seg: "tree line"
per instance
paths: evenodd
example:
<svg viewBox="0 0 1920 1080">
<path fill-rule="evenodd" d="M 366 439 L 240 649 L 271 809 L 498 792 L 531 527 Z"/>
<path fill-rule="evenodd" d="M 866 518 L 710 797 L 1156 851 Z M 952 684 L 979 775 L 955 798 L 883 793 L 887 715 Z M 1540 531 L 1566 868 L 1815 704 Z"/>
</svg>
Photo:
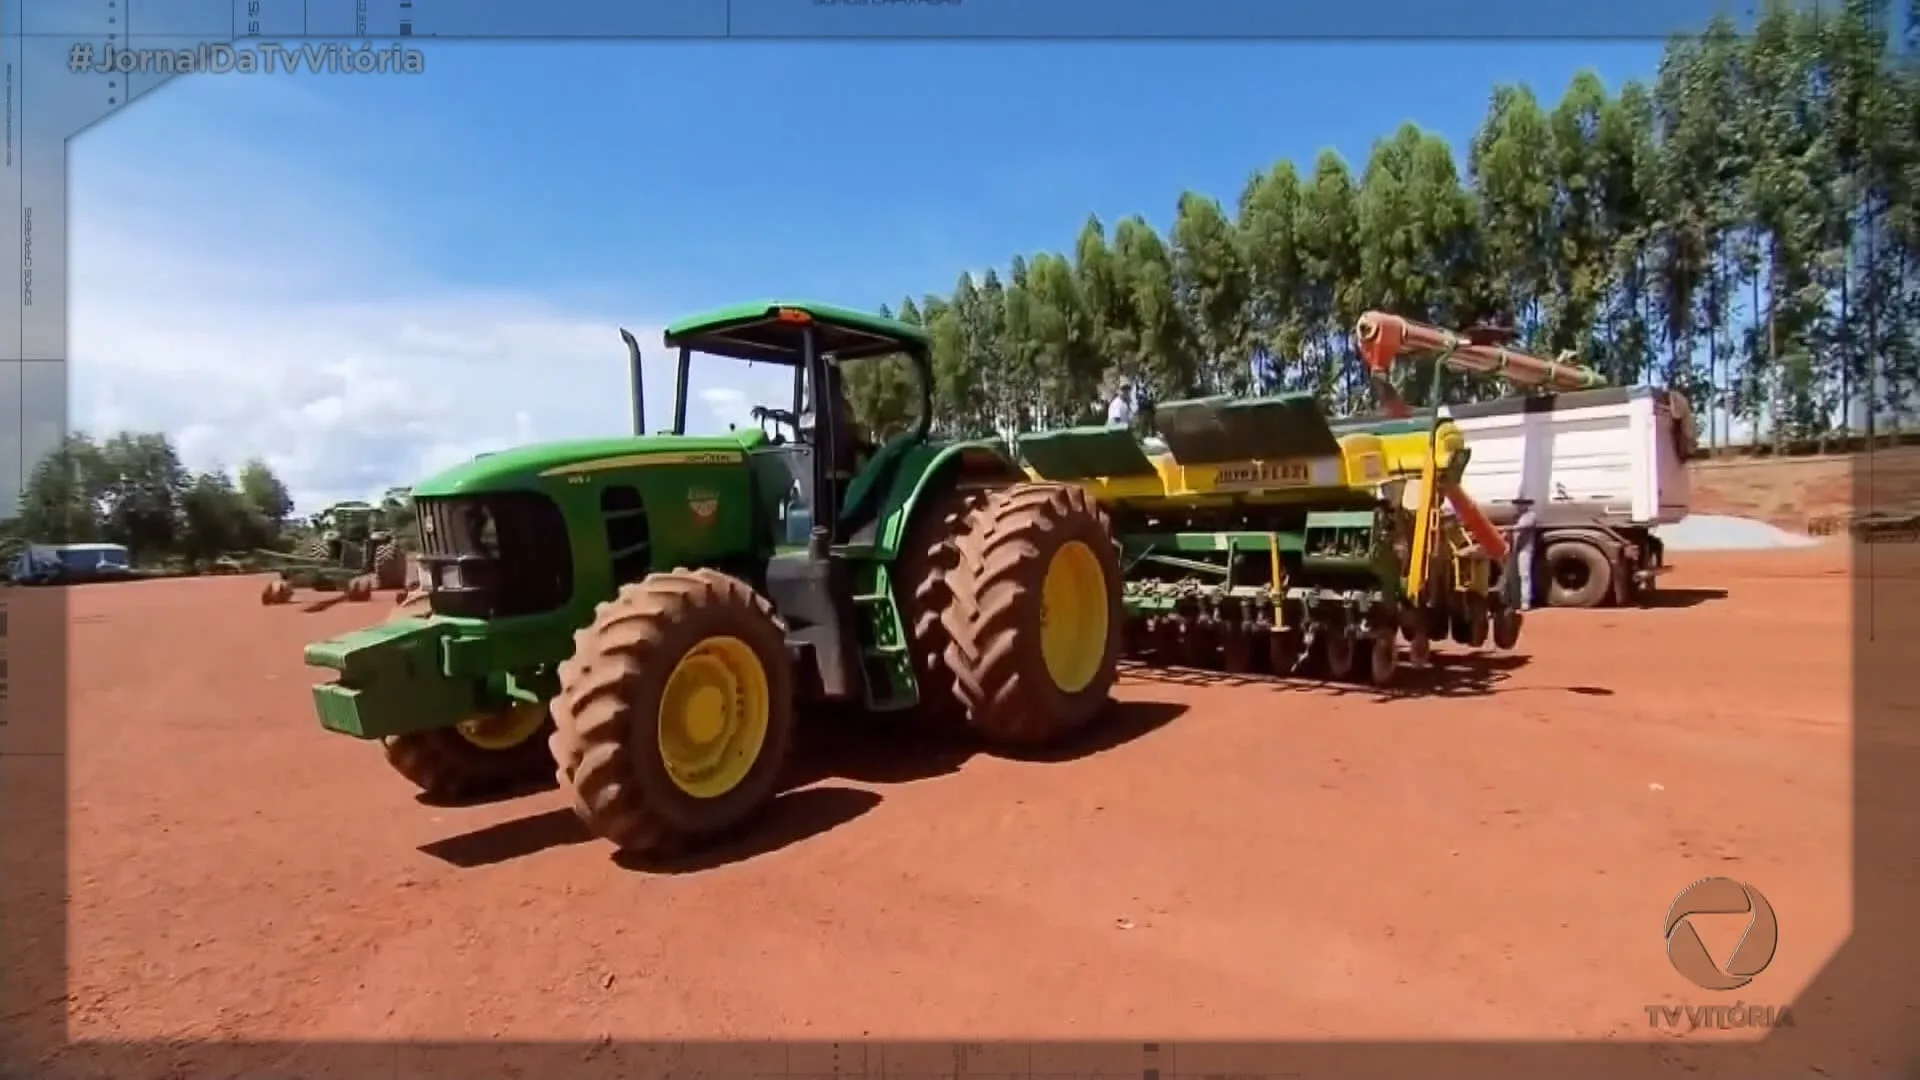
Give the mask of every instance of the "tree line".
<svg viewBox="0 0 1920 1080">
<path fill-rule="evenodd" d="M 289 552 L 321 529 L 324 512 L 297 518 L 289 490 L 266 462 L 255 457 L 232 472 L 217 468 L 196 473 L 186 468 L 166 434 L 123 431 L 101 441 L 77 432 L 38 461 L 24 482 L 15 517 L 0 521 L 0 556 L 8 557 L 24 542 L 56 544 L 98 542 L 122 544 L 140 566 L 204 567 L 224 555 L 261 551 Z M 414 516 L 407 487 L 395 487 L 375 501 L 386 513 L 386 527 L 405 534 L 412 528 Z"/>
<path fill-rule="evenodd" d="M 293 503 L 287 488 L 263 460 L 249 460 L 234 473 L 219 469 L 195 473 L 185 467 L 169 437 L 161 433 L 123 431 L 101 441 L 77 431 L 37 462 L 24 480 L 16 518 L 4 524 L 10 539 L 40 543 L 106 542 L 124 545 L 136 561 L 149 563 L 170 558 L 203 563 L 235 550 L 284 548 L 291 540 Z"/>
<path fill-rule="evenodd" d="M 1093 421 L 1122 377 L 1160 401 L 1210 393 L 1311 391 L 1341 411 L 1365 411 L 1370 397 L 1351 334 L 1360 313 L 1375 308 L 1451 328 L 1495 321 L 1518 331 L 1517 347 L 1549 358 L 1568 351 L 1616 384 L 1660 383 L 1687 393 L 1707 419 L 1709 445 L 1728 445 L 1734 420 L 1774 444 L 1896 432 L 1913 414 L 1920 369 L 1920 66 L 1913 63 L 1913 12 L 1906 41 L 1892 41 L 1882 0 L 1849 0 L 1840 12 L 1774 5 L 1745 36 L 1725 19 L 1667 44 L 1655 78 L 1609 91 L 1594 72 L 1580 72 L 1550 108 L 1526 85 L 1497 85 L 1462 163 L 1445 140 L 1410 123 L 1376 142 L 1360 173 L 1330 150 L 1304 169 L 1286 160 L 1250 177 L 1231 212 L 1210 195 L 1181 193 L 1164 237 L 1137 214 L 1108 226 L 1090 216 L 1070 253 L 1014 255 L 1003 273 L 963 274 L 950 295 L 904 299 L 892 315 L 930 330 L 938 426 L 960 436 L 1027 431 Z M 900 367 L 870 364 L 848 370 L 848 394 L 862 423 L 885 431 L 916 411 Z M 1493 379 L 1446 376 L 1441 392 L 1454 402 L 1513 392 Z M 1409 367 L 1403 394 L 1423 404 L 1432 372 Z"/>
<path fill-rule="evenodd" d="M 298 517 L 288 488 L 265 461 L 254 457 L 232 471 L 218 468 L 195 473 L 183 464 L 170 438 L 163 433 L 122 431 L 104 440 L 75 432 L 36 463 L 23 485 L 15 518 L 0 522 L 0 547 L 29 542 L 54 544 L 100 542 L 123 544 L 135 561 L 144 565 L 171 563 L 202 566 L 224 555 L 260 551 L 288 552 L 325 527 L 325 509 Z M 382 527 L 401 535 L 405 545 L 412 546 L 415 515 L 408 486 L 395 486 L 372 501 L 384 514 Z"/>
<path fill-rule="evenodd" d="M 1847 0 L 1840 11 L 1774 4 L 1744 36 L 1727 19 L 1668 43 L 1654 78 L 1608 90 L 1593 72 L 1578 73 L 1550 109 L 1525 85 L 1497 85 L 1461 163 L 1447 141 L 1410 123 L 1376 142 L 1361 171 L 1327 150 L 1306 169 L 1284 160 L 1250 177 L 1230 211 L 1210 195 L 1181 193 L 1164 237 L 1138 214 L 1108 225 L 1089 216 L 1070 251 L 1014 255 L 1003 273 L 963 274 L 950 295 L 904 299 L 894 314 L 931 335 L 937 425 L 945 435 L 1013 433 L 1094 421 L 1123 377 L 1159 401 L 1210 393 L 1313 392 L 1341 413 L 1367 410 L 1371 395 L 1351 335 L 1360 313 L 1376 308 L 1447 327 L 1500 322 L 1518 331 L 1518 346 L 1547 357 L 1569 352 L 1616 384 L 1654 382 L 1685 391 L 1706 419 L 1709 446 L 1728 445 L 1732 418 L 1773 444 L 1902 433 L 1920 397 L 1920 0 L 1906 0 L 1906 41 L 1892 41 L 1890 0 Z M 163 433 L 121 432 L 101 442 L 77 433 L 32 468 L 15 521 L 0 524 L 16 540 L 123 543 L 139 558 L 204 559 L 248 548 L 286 548 L 302 530 L 286 488 L 264 462 L 193 474 Z M 908 421 L 916 405 L 899 365 L 866 364 L 847 371 L 848 393 L 861 422 L 881 432 Z M 1510 393 L 1498 380 L 1449 375 L 1440 386 L 1451 402 Z M 1425 404 L 1430 373 L 1410 365 L 1400 392 Z M 404 529 L 409 513 L 402 488 L 382 500 Z"/>
</svg>

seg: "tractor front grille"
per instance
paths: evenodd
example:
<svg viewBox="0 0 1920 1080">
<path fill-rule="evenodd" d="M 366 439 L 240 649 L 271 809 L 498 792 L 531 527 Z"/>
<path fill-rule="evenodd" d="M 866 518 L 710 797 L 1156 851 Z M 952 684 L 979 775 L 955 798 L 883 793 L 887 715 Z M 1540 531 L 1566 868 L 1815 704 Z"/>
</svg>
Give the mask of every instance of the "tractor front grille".
<svg viewBox="0 0 1920 1080">
<path fill-rule="evenodd" d="M 566 525 L 558 507 L 545 495 L 515 492 L 478 496 L 418 497 L 414 504 L 419 523 L 423 585 L 429 588 L 430 605 L 437 615 L 470 618 L 496 618 L 540 614 L 566 605 L 573 590 L 573 571 Z"/>
</svg>

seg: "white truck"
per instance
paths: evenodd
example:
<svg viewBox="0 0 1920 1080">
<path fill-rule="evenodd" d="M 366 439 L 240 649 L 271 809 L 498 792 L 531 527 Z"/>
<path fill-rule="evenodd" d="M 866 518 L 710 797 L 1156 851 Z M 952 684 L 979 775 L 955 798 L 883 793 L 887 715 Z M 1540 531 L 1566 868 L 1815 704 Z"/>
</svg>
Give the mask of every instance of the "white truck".
<svg viewBox="0 0 1920 1080">
<path fill-rule="evenodd" d="M 1563 607 L 1625 606 L 1650 588 L 1665 566 L 1664 548 L 1654 528 L 1682 520 L 1690 510 L 1691 494 L 1685 463 L 1695 450 L 1697 434 L 1690 406 L 1681 393 L 1647 387 L 1611 388 L 1597 372 L 1572 362 L 1571 352 L 1551 360 L 1510 349 L 1512 328 L 1486 326 L 1455 332 L 1379 311 L 1363 313 L 1354 334 L 1386 416 L 1405 418 L 1417 416 L 1387 377 L 1397 360 L 1425 354 L 1436 369 L 1491 375 L 1528 389 L 1528 393 L 1487 402 L 1442 407 L 1462 433 L 1470 457 L 1456 486 L 1478 510 L 1470 516 L 1510 534 L 1523 502 L 1532 504 L 1541 550 L 1533 580 L 1536 601 Z"/>
<path fill-rule="evenodd" d="M 1682 393 L 1643 386 L 1520 396 L 1445 408 L 1464 437 L 1471 456 L 1461 486 L 1493 523 L 1509 530 L 1519 513 L 1515 500 L 1530 499 L 1539 527 L 1545 573 L 1536 573 L 1536 589 L 1545 586 L 1544 603 L 1558 607 L 1627 606 L 1665 569 L 1664 550 L 1654 528 L 1679 522 L 1690 512 L 1691 492 L 1686 462 L 1695 452 L 1697 435 L 1691 408 Z"/>
</svg>

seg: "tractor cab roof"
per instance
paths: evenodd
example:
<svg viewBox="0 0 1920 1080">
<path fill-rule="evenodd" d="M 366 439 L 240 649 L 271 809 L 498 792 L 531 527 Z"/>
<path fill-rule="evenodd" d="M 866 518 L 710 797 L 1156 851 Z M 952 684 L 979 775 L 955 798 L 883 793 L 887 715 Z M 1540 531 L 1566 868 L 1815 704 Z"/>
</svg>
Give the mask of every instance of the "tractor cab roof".
<svg viewBox="0 0 1920 1080">
<path fill-rule="evenodd" d="M 878 357 L 901 352 L 924 352 L 929 346 L 929 337 L 921 328 L 890 318 L 814 302 L 770 300 L 738 304 L 681 319 L 665 329 L 665 346 L 749 361 L 794 365 L 802 363 L 802 335 L 809 326 L 815 331 L 818 351 L 840 362 Z"/>
</svg>

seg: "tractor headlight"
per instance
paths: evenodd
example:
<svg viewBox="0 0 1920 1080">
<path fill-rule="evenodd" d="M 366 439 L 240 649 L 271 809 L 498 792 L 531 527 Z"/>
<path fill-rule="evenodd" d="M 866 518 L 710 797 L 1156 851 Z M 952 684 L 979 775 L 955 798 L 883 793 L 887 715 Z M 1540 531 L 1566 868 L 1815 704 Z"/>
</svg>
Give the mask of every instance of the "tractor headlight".
<svg viewBox="0 0 1920 1080">
<path fill-rule="evenodd" d="M 462 587 L 460 568 L 459 564 L 451 564 L 441 568 L 439 574 L 438 587 L 442 589 L 457 590 Z"/>
</svg>

